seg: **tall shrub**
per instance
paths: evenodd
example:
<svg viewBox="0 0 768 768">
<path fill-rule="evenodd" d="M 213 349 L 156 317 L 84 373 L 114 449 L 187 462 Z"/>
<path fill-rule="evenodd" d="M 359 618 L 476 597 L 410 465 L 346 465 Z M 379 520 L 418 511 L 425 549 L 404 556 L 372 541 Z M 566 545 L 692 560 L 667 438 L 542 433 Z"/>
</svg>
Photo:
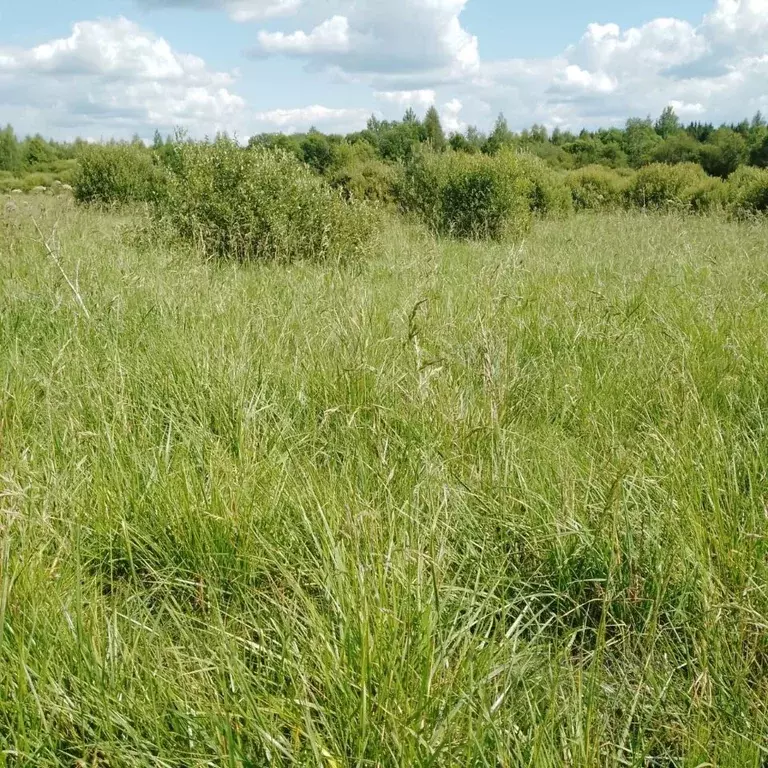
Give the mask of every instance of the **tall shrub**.
<svg viewBox="0 0 768 768">
<path fill-rule="evenodd" d="M 568 215 L 573 212 L 573 203 L 570 191 L 566 183 L 564 175 L 552 169 L 540 158 L 531 154 L 525 154 L 519 153 L 511 157 L 507 156 L 510 150 L 506 150 L 501 153 L 500 161 L 509 162 L 524 181 L 527 187 L 529 205 L 532 212 L 545 217 L 555 217 Z"/>
<path fill-rule="evenodd" d="M 163 170 L 155 164 L 151 152 L 140 145 L 116 143 L 105 145 L 88 145 L 79 153 L 79 164 L 73 180 L 75 198 L 81 203 L 122 204 L 137 202 L 148 202 L 160 196 L 163 192 L 165 177 Z"/>
<path fill-rule="evenodd" d="M 333 189 L 293 155 L 283 150 L 255 146 L 245 150 L 229 139 L 220 139 L 213 143 L 185 143 L 177 147 L 175 172 L 171 175 L 167 194 L 159 208 L 182 237 L 199 245 L 211 256 L 229 257 L 241 260 L 277 260 L 292 261 L 301 259 L 343 261 L 359 258 L 368 252 L 372 244 L 377 218 L 372 208 L 357 201 L 346 202 L 339 191 Z"/>
<path fill-rule="evenodd" d="M 381 160 L 372 146 L 366 142 L 357 142 L 353 144 L 343 143 L 335 148 L 333 163 L 326 176 L 331 185 L 341 190 L 346 199 L 366 200 L 387 205 L 393 203 L 395 187 L 398 179 L 399 166 Z"/>
<path fill-rule="evenodd" d="M 624 193 L 629 183 L 626 177 L 622 177 L 614 170 L 598 165 L 592 165 L 570 172 L 566 177 L 566 183 L 570 190 L 574 206 L 577 211 L 592 210 L 609 210 L 614 209 L 621 205 Z"/>
<path fill-rule="evenodd" d="M 768 169 L 742 167 L 730 176 L 726 185 L 728 190 L 729 208 L 734 215 L 740 218 L 745 218 L 768 213 Z"/>
<path fill-rule="evenodd" d="M 524 233 L 530 225 L 531 217 L 529 196 L 531 188 L 514 156 L 506 154 L 501 156 L 475 155 L 450 151 L 440 154 L 425 150 L 413 159 L 406 169 L 398 189 L 398 199 L 403 209 L 414 213 L 430 228 L 437 233 L 461 238 L 480 239 L 484 238 L 499 239 Z"/>
<path fill-rule="evenodd" d="M 655 210 L 683 210 L 690 209 L 695 195 L 710 184 L 710 179 L 699 165 L 687 163 L 676 165 L 652 164 L 639 170 L 630 182 L 626 192 L 626 198 L 629 205 Z"/>
</svg>

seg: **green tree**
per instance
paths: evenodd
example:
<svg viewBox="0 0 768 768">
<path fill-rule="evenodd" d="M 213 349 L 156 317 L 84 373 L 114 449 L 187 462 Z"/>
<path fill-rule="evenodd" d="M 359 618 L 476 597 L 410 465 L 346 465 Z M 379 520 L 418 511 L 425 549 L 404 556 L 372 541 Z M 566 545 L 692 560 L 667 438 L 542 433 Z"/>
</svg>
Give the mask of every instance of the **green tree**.
<svg viewBox="0 0 768 768">
<path fill-rule="evenodd" d="M 762 141 L 756 141 L 751 150 L 749 160 L 751 165 L 763 168 L 768 168 L 768 130 L 763 128 L 764 133 Z"/>
<path fill-rule="evenodd" d="M 457 132 L 457 133 L 452 134 L 448 142 L 449 146 L 455 151 L 459 151 L 464 152 L 471 153 L 475 150 L 465 135 Z"/>
<path fill-rule="evenodd" d="M 19 143 L 11 125 L 7 125 L 5 129 L 0 130 L 0 170 L 9 171 L 14 171 L 18 170 L 20 163 L 20 154 Z"/>
<path fill-rule="evenodd" d="M 685 132 L 700 142 L 704 142 L 708 140 L 710 136 L 714 133 L 715 127 L 710 123 L 706 123 L 692 122 L 685 128 Z"/>
<path fill-rule="evenodd" d="M 672 106 L 667 106 L 662 112 L 660 116 L 657 120 L 654 126 L 656 133 L 664 139 L 668 138 L 680 132 L 681 128 L 679 119 Z"/>
<path fill-rule="evenodd" d="M 699 163 L 702 145 L 691 136 L 683 131 L 667 138 L 656 145 L 652 151 L 651 158 L 653 162 L 669 164 L 692 163 Z"/>
<path fill-rule="evenodd" d="M 476 126 L 471 125 L 467 127 L 465 134 L 466 138 L 469 143 L 477 152 L 481 151 L 485 140 L 484 135 L 480 132 Z"/>
<path fill-rule="evenodd" d="M 752 119 L 748 140 L 749 148 L 749 164 L 760 167 L 768 167 L 768 125 L 759 110 Z"/>
<path fill-rule="evenodd" d="M 313 130 L 303 139 L 300 145 L 301 151 L 301 159 L 317 173 L 324 174 L 332 164 L 333 160 L 333 151 L 328 137 L 318 132 Z"/>
<path fill-rule="evenodd" d="M 533 143 L 539 144 L 548 142 L 549 136 L 546 126 L 538 124 L 534 124 L 529 131 L 529 140 Z"/>
<path fill-rule="evenodd" d="M 701 164 L 708 175 L 726 178 L 741 165 L 745 164 L 748 158 L 748 146 L 744 136 L 730 128 L 721 128 L 714 132 L 710 139 L 701 149 Z"/>
<path fill-rule="evenodd" d="M 645 119 L 631 118 L 627 122 L 624 134 L 624 148 L 630 167 L 638 168 L 650 162 L 653 150 L 661 140 L 649 118 Z"/>
<path fill-rule="evenodd" d="M 46 164 L 55 161 L 58 157 L 53 147 L 41 135 L 36 135 L 27 139 L 22 143 L 21 150 L 22 162 L 24 166 L 29 167 Z"/>
<path fill-rule="evenodd" d="M 295 155 L 298 159 L 303 160 L 303 155 L 301 147 L 301 136 L 289 135 L 278 133 L 263 133 L 250 137 L 248 144 L 248 148 L 263 147 L 270 149 L 282 149 L 290 153 Z"/>
<path fill-rule="evenodd" d="M 513 143 L 514 139 L 514 135 L 510 130 L 506 118 L 501 112 L 497 119 L 492 132 L 485 143 L 484 151 L 488 154 L 496 154 L 504 147 Z"/>
<path fill-rule="evenodd" d="M 564 131 L 557 126 L 552 133 L 551 142 L 557 146 L 561 146 L 570 143 L 575 140 L 575 137 L 571 131 Z"/>
<path fill-rule="evenodd" d="M 435 150 L 440 151 L 444 149 L 446 142 L 445 136 L 437 109 L 432 105 L 427 112 L 424 119 L 423 124 L 424 129 L 427 139 Z"/>
<path fill-rule="evenodd" d="M 624 167 L 627 163 L 627 158 L 621 146 L 614 143 L 604 143 L 601 139 L 583 131 L 579 138 L 565 145 L 563 149 L 574 158 L 574 166 L 579 167 L 595 164 L 599 164 L 611 167 Z"/>
<path fill-rule="evenodd" d="M 745 138 L 748 138 L 751 128 L 750 122 L 746 118 L 739 123 L 733 127 L 733 130 Z"/>
<path fill-rule="evenodd" d="M 603 149 L 602 143 L 598 138 L 583 136 L 565 145 L 564 150 L 573 157 L 576 167 L 581 167 L 598 163 Z"/>
</svg>

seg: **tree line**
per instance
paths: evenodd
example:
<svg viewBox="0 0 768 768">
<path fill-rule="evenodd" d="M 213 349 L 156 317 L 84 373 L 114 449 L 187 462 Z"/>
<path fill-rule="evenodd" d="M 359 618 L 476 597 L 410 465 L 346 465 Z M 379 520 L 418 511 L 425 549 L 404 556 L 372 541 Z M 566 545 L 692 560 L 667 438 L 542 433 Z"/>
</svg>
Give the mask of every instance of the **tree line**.
<svg viewBox="0 0 768 768">
<path fill-rule="evenodd" d="M 708 122 L 682 123 L 672 107 L 667 107 L 658 118 L 630 118 L 624 126 L 575 132 L 557 128 L 550 133 L 545 126 L 535 125 L 520 132 L 512 131 L 503 115 L 499 115 L 491 131 L 486 134 L 471 126 L 464 131 L 447 134 L 444 130 L 437 110 L 432 106 L 422 119 L 410 108 L 401 120 L 389 121 L 372 116 L 363 130 L 344 135 L 323 133 L 315 129 L 296 134 L 264 133 L 251 137 L 249 146 L 281 147 L 295 155 L 318 173 L 326 174 L 345 157 L 347 163 L 350 155 L 365 161 L 396 163 L 408 161 L 420 146 L 427 145 L 439 152 L 448 149 L 464 153 L 494 155 L 507 148 L 515 148 L 537 156 L 554 168 L 566 170 L 598 165 L 614 168 L 639 168 L 652 163 L 699 163 L 710 176 L 726 178 L 741 166 L 768 167 L 768 123 L 761 113 L 735 124 L 714 125 Z M 54 142 L 37 135 L 20 139 L 10 125 L 0 131 L 0 171 L 19 173 L 57 161 L 75 158 L 85 141 Z M 156 131 L 153 143 L 154 150 L 161 156 L 178 141 L 178 137 L 164 137 Z M 133 142 L 144 144 L 140 138 L 134 137 Z"/>
<path fill-rule="evenodd" d="M 312 129 L 306 134 L 265 133 L 251 138 L 250 144 L 282 147 L 294 153 L 320 173 L 325 173 L 333 163 L 340 145 L 367 144 L 381 160 L 392 162 L 408 161 L 419 145 L 429 143 L 437 152 L 451 147 L 454 151 L 494 155 L 506 148 L 516 148 L 538 156 L 550 166 L 564 170 L 599 165 L 615 168 L 639 168 L 652 163 L 678 164 L 691 162 L 700 164 L 709 175 L 726 178 L 741 166 L 768 167 L 768 123 L 760 113 L 739 123 L 716 126 L 705 122 L 682 123 L 672 107 L 667 107 L 656 120 L 632 118 L 621 128 L 582 130 L 579 134 L 557 128 L 550 133 L 545 126 L 535 125 L 520 132 L 512 132 L 503 114 L 499 115 L 491 132 L 483 135 L 475 126 L 446 136 L 437 111 L 433 106 L 421 120 L 410 108 L 401 121 L 385 121 L 372 116 L 364 130 L 346 135 L 328 135 Z"/>
</svg>

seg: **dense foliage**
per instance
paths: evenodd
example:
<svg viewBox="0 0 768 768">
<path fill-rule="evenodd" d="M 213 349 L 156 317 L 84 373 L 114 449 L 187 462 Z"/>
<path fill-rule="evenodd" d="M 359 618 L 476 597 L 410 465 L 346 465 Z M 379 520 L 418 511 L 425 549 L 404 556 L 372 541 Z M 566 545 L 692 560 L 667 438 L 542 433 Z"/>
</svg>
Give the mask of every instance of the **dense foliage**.
<svg viewBox="0 0 768 768">
<path fill-rule="evenodd" d="M 486 238 L 499 239 L 525 232 L 530 222 L 529 185 L 513 155 L 501 159 L 455 152 L 443 153 L 428 151 L 422 153 L 407 165 L 397 194 L 404 210 L 415 213 L 432 231 L 441 234 L 474 239 Z"/>
<path fill-rule="evenodd" d="M 34 190 L 70 181 L 80 202 L 110 204 L 149 202 L 187 238 L 194 239 L 209 252 L 249 258 L 340 258 L 363 251 L 375 217 L 368 204 L 415 214 L 435 233 L 463 238 L 500 238 L 525 233 L 533 217 L 567 216 L 574 211 L 629 208 L 700 213 L 721 209 L 738 218 L 766 213 L 768 165 L 768 128 L 761 114 L 731 127 L 694 123 L 684 127 L 670 107 L 657 120 L 629 119 L 624 127 L 573 134 L 537 126 L 516 134 L 501 115 L 487 137 L 473 127 L 447 137 L 434 107 L 421 119 L 409 109 L 401 121 L 384 121 L 372 116 L 364 130 L 345 136 L 323 134 L 313 129 L 305 134 L 264 134 L 252 137 L 246 147 L 224 135 L 197 144 L 181 134 L 165 139 L 157 132 L 150 146 L 135 137 L 131 142 L 56 144 L 36 135 L 19 141 L 10 125 L 0 132 L 0 192 Z"/>
<path fill-rule="evenodd" d="M 566 178 L 566 182 L 571 191 L 574 206 L 577 211 L 586 210 L 609 210 L 618 207 L 624 199 L 624 194 L 628 179 L 620 176 L 612 170 L 599 165 L 593 165 L 569 172 Z"/>
<path fill-rule="evenodd" d="M 141 145 L 115 143 L 104 145 L 92 145 L 85 148 L 79 155 L 79 166 L 75 179 L 75 194 L 77 201 L 85 203 L 123 204 L 133 202 L 149 202 L 162 193 L 166 175 L 150 153 L 146 152 Z"/>
<path fill-rule="evenodd" d="M 744 217 L 752 215 L 768 213 L 768 169 L 742 168 L 733 174 L 728 181 L 729 193 L 728 198 L 732 210 L 737 216 Z"/>
<path fill-rule="evenodd" d="M 493 155 L 509 148 L 538 156 L 549 166 L 563 170 L 599 165 L 615 168 L 639 168 L 652 163 L 698 163 L 711 175 L 725 178 L 741 166 L 768 167 L 768 123 L 759 111 L 752 119 L 735 124 L 717 126 L 698 122 L 683 125 L 671 107 L 666 108 L 657 120 L 630 118 L 623 127 L 581 131 L 577 134 L 557 128 L 550 134 L 544 126 L 536 125 L 519 133 L 511 130 L 501 114 L 489 134 L 484 134 L 474 127 L 446 136 L 437 111 L 433 106 L 421 120 L 411 108 L 399 122 L 371 117 L 365 129 L 345 136 L 324 134 L 314 129 L 305 134 L 262 134 L 251 137 L 249 144 L 272 148 L 279 147 L 293 154 L 319 173 L 326 174 L 338 167 L 347 147 L 364 143 L 365 162 L 376 160 L 392 163 L 407 162 L 421 146 L 428 144 L 437 152 L 449 147 L 455 151 Z M 39 165 L 59 160 L 70 160 L 77 156 L 85 142 L 60 143 L 46 140 L 38 135 L 19 140 L 10 125 L 0 131 L 0 171 L 19 173 L 39 169 Z M 160 155 L 175 142 L 156 133 L 152 148 Z M 136 136 L 131 143 L 140 144 Z"/>
<path fill-rule="evenodd" d="M 212 143 L 180 143 L 175 150 L 175 171 L 168 174 L 164 194 L 159 197 L 158 212 L 167 218 L 182 237 L 199 245 L 210 255 L 233 257 L 240 260 L 269 259 L 292 261 L 299 259 L 344 261 L 362 256 L 370 246 L 375 226 L 375 215 L 369 205 L 354 200 L 348 201 L 290 154 L 281 149 L 271 150 L 256 146 L 245 150 L 227 138 L 221 138 Z"/>
</svg>

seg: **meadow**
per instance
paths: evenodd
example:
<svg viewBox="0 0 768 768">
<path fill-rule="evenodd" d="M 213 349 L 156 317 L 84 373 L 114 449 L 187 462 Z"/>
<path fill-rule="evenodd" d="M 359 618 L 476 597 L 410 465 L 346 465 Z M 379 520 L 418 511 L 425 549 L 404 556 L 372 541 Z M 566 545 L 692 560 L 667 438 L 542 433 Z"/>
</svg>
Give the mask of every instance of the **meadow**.
<svg viewBox="0 0 768 768">
<path fill-rule="evenodd" d="M 80 207 L 66 197 L 37 197 L 0 214 L 0 766 L 47 766 L 754 766 L 768 765 L 768 303 L 768 226 L 724 217 L 617 211 L 541 220 L 520 240 L 464 242 L 439 237 L 401 219 L 388 219 L 369 258 L 348 264 L 265 261 L 247 264 L 201 257 L 190 245 L 162 235 L 141 212 Z"/>
</svg>

